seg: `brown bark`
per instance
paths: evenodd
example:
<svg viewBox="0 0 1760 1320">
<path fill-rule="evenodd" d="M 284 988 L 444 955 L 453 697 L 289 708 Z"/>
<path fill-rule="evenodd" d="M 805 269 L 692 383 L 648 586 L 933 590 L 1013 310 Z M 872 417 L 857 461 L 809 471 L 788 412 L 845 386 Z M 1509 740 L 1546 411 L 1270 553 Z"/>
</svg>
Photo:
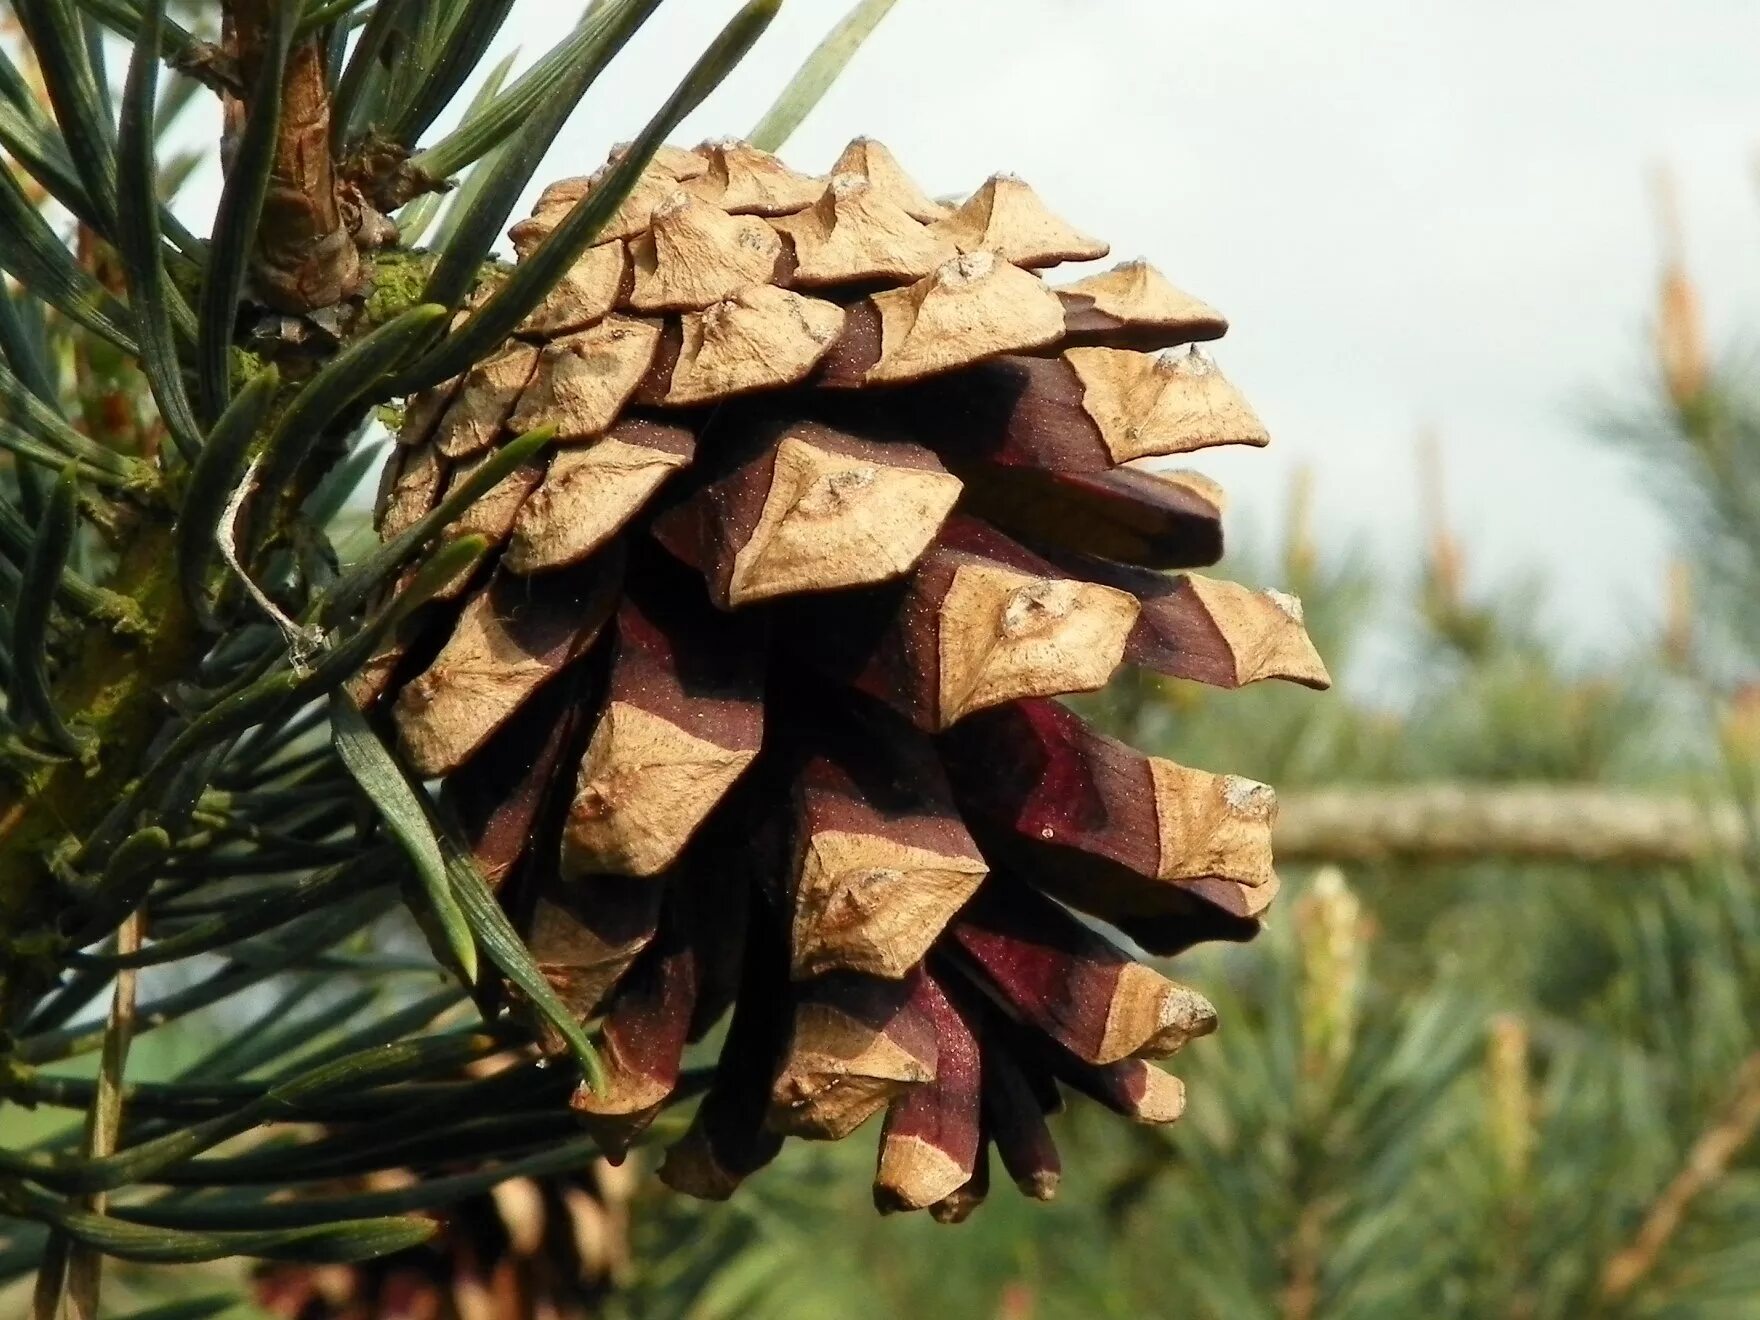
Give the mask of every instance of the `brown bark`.
<svg viewBox="0 0 1760 1320">
<path fill-rule="evenodd" d="M 290 52 L 281 100 L 278 141 L 252 266 L 258 296 L 277 310 L 299 314 L 331 306 L 357 290 L 361 273 L 359 254 L 345 214 L 340 180 L 330 153 L 330 96 L 324 80 L 325 48 L 317 35 L 296 42 Z M 292 0 L 227 0 L 224 7 L 228 42 L 239 67 L 243 87 L 253 87 L 272 36 L 279 4 Z M 239 100 L 227 99 L 228 127 L 239 125 L 245 111 Z"/>
</svg>

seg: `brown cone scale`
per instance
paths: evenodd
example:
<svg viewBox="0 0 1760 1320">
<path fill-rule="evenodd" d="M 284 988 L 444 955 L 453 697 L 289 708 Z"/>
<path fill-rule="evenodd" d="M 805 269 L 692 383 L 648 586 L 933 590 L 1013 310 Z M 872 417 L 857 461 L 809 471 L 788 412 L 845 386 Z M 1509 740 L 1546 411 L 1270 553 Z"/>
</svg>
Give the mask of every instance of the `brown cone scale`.
<svg viewBox="0 0 1760 1320">
<path fill-rule="evenodd" d="M 934 201 L 881 143 L 858 138 L 822 173 L 806 173 L 737 140 L 661 150 L 557 287 L 506 342 L 456 378 L 409 400 L 375 521 L 386 540 L 410 528 L 515 434 L 552 427 L 556 444 L 502 481 L 442 536 L 481 535 L 489 549 L 388 639 L 350 690 L 392 728 L 416 771 L 438 779 L 463 836 L 564 1003 L 599 1036 L 606 1087 L 576 1091 L 572 1109 L 611 1153 L 622 1153 L 683 1090 L 699 1051 L 718 1051 L 712 1082 L 659 1172 L 678 1191 L 722 1199 L 770 1161 L 788 1136 L 838 1141 L 879 1116 L 876 1203 L 954 1223 L 982 1209 L 994 1164 L 1029 1198 L 1050 1199 L 1064 1174 L 1049 1120 L 1066 1089 L 1140 1123 L 1173 1122 L 1184 1109 L 1183 1083 L 1153 1064 L 1216 1027 L 1210 1003 L 1094 928 L 1096 918 L 1153 953 L 1253 935 L 1278 888 L 1270 854 L 1271 790 L 1235 775 L 1144 755 L 1090 728 L 1057 698 L 1100 688 L 1124 667 L 1230 688 L 1272 679 L 1320 688 L 1330 681 L 1294 599 L 1194 573 L 1220 557 L 1223 493 L 1204 476 L 1140 463 L 1268 440 L 1263 424 L 1205 347 L 1227 332 L 1224 316 L 1139 260 L 1056 282 L 1049 268 L 1107 252 L 1021 179 L 997 174 L 963 200 Z M 554 183 L 511 235 L 522 260 L 606 177 L 603 171 Z"/>
<path fill-rule="evenodd" d="M 773 1087 L 769 1126 L 778 1131 L 807 1138 L 840 1140 L 886 1107 L 890 1100 L 935 1079 L 938 1049 L 934 1018 L 925 1010 L 920 983 L 923 973 L 917 968 L 909 978 L 893 981 L 862 975 L 838 974 L 812 980 L 799 986 L 788 1052 Z"/>
</svg>

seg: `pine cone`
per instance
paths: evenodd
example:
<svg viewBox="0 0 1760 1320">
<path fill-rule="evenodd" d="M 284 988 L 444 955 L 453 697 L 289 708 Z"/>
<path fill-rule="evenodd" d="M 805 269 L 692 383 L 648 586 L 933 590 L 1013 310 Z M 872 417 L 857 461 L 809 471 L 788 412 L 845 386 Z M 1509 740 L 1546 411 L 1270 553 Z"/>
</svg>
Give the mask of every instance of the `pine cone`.
<svg viewBox="0 0 1760 1320">
<path fill-rule="evenodd" d="M 663 152 L 567 278 L 512 340 L 463 376 L 412 400 L 378 508 L 382 536 L 404 532 L 511 433 L 554 425 L 555 454 L 512 473 L 450 529 L 494 547 L 412 618 L 353 685 L 358 703 L 385 709 L 415 770 L 445 780 L 445 796 L 548 978 L 581 1020 L 600 1019 L 610 1087 L 574 1105 L 611 1151 L 626 1148 L 673 1092 L 683 1051 L 734 1007 L 713 1087 L 659 1172 L 675 1189 L 719 1199 L 774 1156 L 786 1135 L 839 1139 L 884 1109 L 876 1202 L 961 1219 L 984 1196 L 989 1146 L 1030 1196 L 1052 1195 L 1059 1163 L 1044 1121 L 1064 1084 L 1139 1122 L 1170 1122 L 1184 1105 L 1180 1082 L 1149 1063 L 1215 1026 L 1210 1003 L 1136 960 L 1070 911 L 1102 919 L 1154 954 L 1252 936 L 1277 886 L 1268 844 L 1275 799 L 1265 786 L 1148 757 L 1092 730 L 1054 698 L 1101 688 L 1122 663 L 1229 687 L 1274 676 L 1321 688 L 1328 681 L 1293 598 L 1166 570 L 1210 563 L 1220 555 L 1220 492 L 1204 478 L 1126 465 L 1221 444 L 1266 444 L 1262 424 L 1195 342 L 1220 337 L 1227 323 L 1139 262 L 1053 289 L 1036 271 L 1108 251 L 1051 214 L 1021 180 L 999 174 L 956 209 L 926 198 L 879 143 L 854 141 L 826 181 L 739 142 Z M 523 258 L 595 183 L 556 183 L 511 235 Z"/>
<path fill-rule="evenodd" d="M 255 1299 L 265 1313 L 288 1320 L 526 1320 L 537 1315 L 555 1320 L 585 1320 L 603 1312 L 603 1302 L 628 1275 L 628 1201 L 632 1188 L 627 1173 L 602 1162 L 571 1177 L 513 1178 L 446 1211 L 436 1236 L 426 1244 L 355 1264 L 272 1263 L 258 1266 L 253 1278 Z M 409 1173 L 377 1175 L 371 1190 L 414 1177 Z"/>
</svg>

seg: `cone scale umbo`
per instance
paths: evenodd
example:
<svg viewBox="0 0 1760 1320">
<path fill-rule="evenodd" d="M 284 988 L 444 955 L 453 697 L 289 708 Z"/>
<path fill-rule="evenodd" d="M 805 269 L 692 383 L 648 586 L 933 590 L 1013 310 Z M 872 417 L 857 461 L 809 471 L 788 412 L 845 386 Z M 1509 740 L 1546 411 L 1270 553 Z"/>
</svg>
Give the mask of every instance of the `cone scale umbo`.
<svg viewBox="0 0 1760 1320">
<path fill-rule="evenodd" d="M 1155 953 L 1254 934 L 1277 885 L 1268 847 L 1275 800 L 1266 786 L 1145 756 L 1090 729 L 1056 698 L 1102 688 L 1125 665 L 1228 688 L 1272 678 L 1323 688 L 1329 681 L 1293 598 L 1183 572 L 1219 557 L 1221 492 L 1201 475 L 1128 465 L 1223 445 L 1264 445 L 1265 428 L 1199 344 L 1222 336 L 1225 320 L 1139 261 L 1056 287 L 1041 272 L 1107 251 L 1051 213 L 1021 180 L 999 175 L 957 207 L 927 198 L 878 142 L 857 140 L 822 179 L 739 142 L 661 151 L 546 303 L 476 366 L 412 400 L 379 508 L 383 537 L 411 526 L 514 433 L 553 426 L 555 448 L 512 474 L 451 534 L 483 537 L 486 554 L 386 642 L 353 693 L 385 719 L 420 774 L 443 777 L 468 841 L 561 998 L 600 1033 L 607 1083 L 577 1091 L 572 1107 L 609 1151 L 625 1150 L 674 1092 L 687 1048 L 733 1009 L 714 1083 L 660 1173 L 675 1189 L 721 1199 L 775 1156 L 786 1136 L 838 1140 L 881 1114 L 875 1202 L 957 1223 L 984 1200 L 993 1160 L 1031 1198 L 1050 1199 L 1062 1173 L 1047 1121 L 1065 1087 L 1144 1124 L 1178 1118 L 1182 1084 L 1153 1064 L 1216 1026 L 1212 1007 L 1089 925 L 1098 917 Z M 596 177 L 553 184 L 512 234 L 522 260 L 596 187 Z"/>
</svg>

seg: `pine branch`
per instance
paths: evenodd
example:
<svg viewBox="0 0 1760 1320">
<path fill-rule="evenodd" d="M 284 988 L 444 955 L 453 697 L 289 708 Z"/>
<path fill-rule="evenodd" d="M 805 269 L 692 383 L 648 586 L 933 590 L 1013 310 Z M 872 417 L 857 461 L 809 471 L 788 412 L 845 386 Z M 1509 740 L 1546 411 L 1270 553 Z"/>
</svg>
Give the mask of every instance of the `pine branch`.
<svg viewBox="0 0 1760 1320">
<path fill-rule="evenodd" d="M 125 968 L 116 977 L 96 1085 L 88 1112 L 84 1158 L 99 1159 L 115 1154 L 121 1132 L 125 1066 L 135 1026 L 138 972 Z M 36 1301 L 37 1320 L 96 1320 L 104 1256 L 88 1243 L 75 1242 L 56 1232 L 52 1237 L 47 1259 L 61 1268 L 44 1267 L 39 1276 Z M 145 925 L 144 913 L 136 911 L 122 923 L 117 936 L 117 954 L 127 956 L 140 951 Z M 85 1198 L 84 1208 L 94 1214 L 104 1214 L 109 1198 L 100 1191 Z"/>
<path fill-rule="evenodd" d="M 326 80 L 326 49 L 320 33 L 297 37 L 287 54 L 274 161 L 252 265 L 259 293 L 276 309 L 297 313 L 334 306 L 357 289 L 361 273 L 360 258 L 344 214 L 340 183 L 331 153 L 331 93 Z M 258 72 L 276 44 L 282 0 L 228 0 L 224 7 L 227 39 L 245 87 L 253 86 Z M 244 102 L 230 97 L 225 104 L 229 127 L 240 126 L 247 112 Z"/>
<path fill-rule="evenodd" d="M 1312 1320 L 1318 1314 L 1321 1291 L 1321 1273 L 1324 1261 L 1327 1208 L 1322 1200 L 1309 1200 L 1302 1205 L 1286 1249 L 1286 1280 L 1281 1296 L 1281 1314 L 1284 1320 Z"/>
<path fill-rule="evenodd" d="M 205 641 L 179 591 L 173 565 L 171 523 L 163 511 L 143 510 L 135 534 L 108 586 L 156 627 L 146 638 L 123 637 L 108 629 L 91 629 L 73 665 L 56 681 L 56 706 L 91 736 L 100 753 L 94 767 L 67 760 L 45 765 L 0 790 L 0 938 L 13 939 L 47 927 L 60 898 L 49 860 L 69 837 L 80 838 L 101 810 L 121 797 L 124 785 L 138 770 L 140 756 L 168 715 L 161 691 L 194 670 Z M 38 970 L 22 946 L 0 961 L 0 1022 L 10 1022 L 17 1004 L 27 1001 Z"/>
<path fill-rule="evenodd" d="M 1711 802 L 1687 795 L 1570 784 L 1476 785 L 1462 782 L 1408 786 L 1367 786 L 1344 789 L 1294 790 L 1281 794 L 1273 838 L 1278 860 L 1308 862 L 1460 861 L 1493 858 L 1590 864 L 1683 864 L 1739 854 L 1749 840 L 1739 804 L 1728 801 Z"/>
<path fill-rule="evenodd" d="M 1654 1201 L 1630 1243 L 1610 1259 L 1602 1275 L 1601 1296 L 1609 1302 L 1625 1298 L 1646 1278 L 1683 1224 L 1695 1200 L 1718 1183 L 1740 1151 L 1760 1129 L 1760 1053 L 1749 1056 L 1738 1072 L 1731 1100 L 1708 1129 L 1703 1132 L 1689 1150 L 1685 1164 Z"/>
</svg>

